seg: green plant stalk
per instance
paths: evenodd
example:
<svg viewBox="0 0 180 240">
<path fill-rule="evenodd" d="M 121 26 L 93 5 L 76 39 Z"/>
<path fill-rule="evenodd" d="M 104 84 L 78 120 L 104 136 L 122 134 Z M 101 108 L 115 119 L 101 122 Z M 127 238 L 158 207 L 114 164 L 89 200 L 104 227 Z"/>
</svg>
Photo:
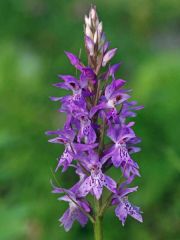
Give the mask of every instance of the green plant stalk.
<svg viewBox="0 0 180 240">
<path fill-rule="evenodd" d="M 102 225 L 102 217 L 101 216 L 97 216 L 95 220 L 94 227 L 94 240 L 103 240 L 103 236 Z"/>
<path fill-rule="evenodd" d="M 102 198 L 99 199 L 101 200 L 96 200 L 95 203 L 95 215 L 94 230 L 94 240 L 103 240 L 103 230 L 102 225 L 103 221 L 103 217 L 99 215 L 102 203 Z"/>
</svg>

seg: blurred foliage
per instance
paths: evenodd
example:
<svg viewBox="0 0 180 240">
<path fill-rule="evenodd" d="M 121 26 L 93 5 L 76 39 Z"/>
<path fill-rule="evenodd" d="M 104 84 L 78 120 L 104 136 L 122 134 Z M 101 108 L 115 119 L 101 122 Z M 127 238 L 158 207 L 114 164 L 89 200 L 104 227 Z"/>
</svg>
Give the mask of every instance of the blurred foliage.
<svg viewBox="0 0 180 240">
<path fill-rule="evenodd" d="M 68 234 L 58 226 L 58 217 L 65 211 L 66 205 L 58 202 L 52 194 L 49 179 L 53 178 L 51 171 L 56 166 L 56 159 L 62 151 L 61 147 L 48 144 L 47 137 L 43 135 L 46 130 L 60 128 L 64 121 L 64 116 L 57 113 L 58 105 L 50 102 L 47 96 L 64 94 L 56 89 L 52 88 L 51 84 L 57 81 L 56 75 L 60 73 L 65 74 L 75 74 L 75 70 L 70 66 L 62 51 L 67 50 L 78 54 L 81 47 L 84 59 L 83 38 L 83 15 L 89 8 L 91 3 L 96 3 L 100 17 L 103 21 L 106 34 L 113 47 L 118 47 L 118 53 L 113 62 L 122 60 L 124 63 L 119 74 L 123 79 L 129 79 L 129 87 L 133 89 L 134 99 L 138 99 L 140 103 L 145 105 L 145 109 L 138 115 L 135 129 L 143 141 L 141 145 L 143 151 L 135 156 L 140 165 L 142 178 L 135 180 L 140 187 L 138 192 L 131 197 L 134 203 L 142 207 L 144 214 L 144 223 L 140 224 L 132 219 L 128 219 L 124 229 L 110 209 L 104 220 L 105 240 L 113 239 L 156 240 L 178 240 L 180 235 L 180 152 L 179 143 L 180 129 L 179 124 L 180 100 L 179 96 L 180 82 L 180 36 L 179 32 L 180 20 L 180 2 L 176 0 L 136 0 L 113 0 L 109 1 L 101 0 L 96 1 L 78 0 L 49 0 L 1 0 L 0 5 L 0 110 L 0 155 L 1 159 L 0 178 L 0 240 L 30 240 L 69 239 L 88 240 L 92 239 L 92 226 L 89 225 L 83 229 L 76 223 Z M 57 176 L 62 184 L 73 185 L 72 171 L 68 171 L 64 176 Z M 117 173 L 113 173 L 116 178 Z"/>
</svg>

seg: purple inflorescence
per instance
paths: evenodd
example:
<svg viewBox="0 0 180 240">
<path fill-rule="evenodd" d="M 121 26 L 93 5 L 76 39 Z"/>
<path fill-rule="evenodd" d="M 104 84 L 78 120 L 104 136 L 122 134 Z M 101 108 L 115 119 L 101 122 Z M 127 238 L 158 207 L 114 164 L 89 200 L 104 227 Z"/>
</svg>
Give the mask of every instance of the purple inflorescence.
<svg viewBox="0 0 180 240">
<path fill-rule="evenodd" d="M 102 199 L 104 189 L 108 190 L 110 195 L 102 207 L 100 214 L 110 205 L 115 206 L 115 214 L 120 220 L 124 226 L 124 224 L 128 215 L 142 223 L 142 218 L 140 208 L 131 204 L 128 199 L 128 194 L 137 190 L 137 187 L 128 187 L 132 182 L 136 176 L 140 176 L 138 163 L 132 159 L 132 154 L 140 151 L 140 147 L 134 146 L 141 141 L 136 135 L 132 128 L 135 123 L 127 119 L 137 116 L 135 111 L 144 108 L 133 101 L 129 101 L 130 95 L 130 91 L 123 88 L 127 81 L 114 77 L 121 64 L 109 65 L 110 61 L 116 53 L 117 49 L 109 49 L 109 43 L 106 39 L 103 30 L 102 22 L 99 22 L 95 6 L 90 8 L 89 16 L 85 16 L 85 46 L 88 62 L 86 67 L 78 57 L 69 52 L 65 52 L 70 62 L 79 72 L 79 77 L 75 77 L 70 75 L 59 75 L 61 82 L 54 84 L 55 87 L 71 91 L 71 94 L 61 97 L 51 97 L 51 101 L 59 101 L 61 104 L 60 112 L 65 112 L 67 117 L 63 130 L 47 131 L 47 135 L 56 135 L 49 142 L 65 145 L 63 154 L 59 157 L 57 166 L 55 170 L 65 172 L 68 168 L 73 167 L 75 174 L 79 176 L 79 181 L 70 189 L 60 188 L 53 186 L 53 192 L 59 194 L 64 194 L 59 199 L 69 203 L 69 207 L 64 214 L 59 220 L 67 232 L 70 228 L 76 219 L 83 227 L 88 221 L 88 217 L 93 220 L 93 208 L 87 198 L 88 195 L 92 195 L 97 200 Z M 108 171 L 111 168 L 116 168 L 119 173 L 119 180 L 115 180 L 109 176 Z"/>
</svg>

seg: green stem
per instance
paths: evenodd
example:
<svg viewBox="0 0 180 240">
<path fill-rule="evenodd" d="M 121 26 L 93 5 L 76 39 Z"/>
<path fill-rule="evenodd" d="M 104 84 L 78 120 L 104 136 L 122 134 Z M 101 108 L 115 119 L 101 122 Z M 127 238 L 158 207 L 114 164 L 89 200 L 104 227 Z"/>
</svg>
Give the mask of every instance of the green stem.
<svg viewBox="0 0 180 240">
<path fill-rule="evenodd" d="M 98 200 L 95 199 L 95 215 L 94 230 L 94 240 L 103 240 L 103 230 L 102 225 L 103 217 L 99 215 L 102 204 L 102 198 L 101 198 Z"/>
<path fill-rule="evenodd" d="M 94 240 L 103 240 L 103 235 L 102 224 L 102 220 L 103 220 L 101 216 L 96 216 L 95 222 L 94 225 Z"/>
</svg>

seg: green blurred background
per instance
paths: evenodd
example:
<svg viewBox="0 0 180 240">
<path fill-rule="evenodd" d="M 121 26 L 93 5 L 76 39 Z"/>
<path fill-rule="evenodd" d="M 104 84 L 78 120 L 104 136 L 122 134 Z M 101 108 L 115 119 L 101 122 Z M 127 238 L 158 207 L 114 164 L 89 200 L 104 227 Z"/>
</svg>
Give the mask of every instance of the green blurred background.
<svg viewBox="0 0 180 240">
<path fill-rule="evenodd" d="M 78 54 L 80 47 L 84 53 L 83 42 L 83 21 L 91 3 L 95 3 L 100 17 L 103 21 L 106 34 L 113 47 L 118 47 L 118 53 L 112 62 L 123 61 L 124 63 L 118 75 L 129 81 L 129 88 L 133 88 L 133 97 L 141 104 L 145 105 L 145 109 L 139 112 L 135 129 L 138 135 L 144 139 L 141 145 L 143 151 L 135 156 L 141 168 L 141 177 L 134 183 L 139 185 L 139 191 L 131 197 L 132 201 L 141 207 L 144 212 L 144 223 L 140 224 L 129 217 L 126 224 L 123 228 L 111 209 L 108 211 L 104 220 L 105 240 L 153 240 L 180 240 L 180 148 L 179 144 L 180 132 L 179 122 L 180 102 L 180 1 L 176 0 L 100 0 L 96 1 L 76 0 L 0 0 L 0 7 L 0 156 L 1 160 L 0 175 L 0 240 L 61 240 L 65 239 L 92 240 L 92 228 L 90 224 L 83 229 L 76 223 L 69 233 L 65 233 L 63 228 L 59 227 L 58 219 L 66 209 L 67 205 L 57 201 L 57 196 L 51 194 L 50 178 L 52 178 L 51 168 L 55 168 L 57 158 L 63 149 L 58 146 L 47 143 L 47 137 L 43 134 L 47 130 L 62 127 L 65 118 L 57 112 L 59 105 L 49 101 L 48 97 L 54 95 L 58 96 L 63 93 L 50 85 L 58 81 L 57 74 L 74 74 L 75 70 L 70 65 L 64 54 L 65 50 Z M 63 176 L 57 176 L 62 185 L 70 186 L 75 181 L 70 170 Z"/>
</svg>

